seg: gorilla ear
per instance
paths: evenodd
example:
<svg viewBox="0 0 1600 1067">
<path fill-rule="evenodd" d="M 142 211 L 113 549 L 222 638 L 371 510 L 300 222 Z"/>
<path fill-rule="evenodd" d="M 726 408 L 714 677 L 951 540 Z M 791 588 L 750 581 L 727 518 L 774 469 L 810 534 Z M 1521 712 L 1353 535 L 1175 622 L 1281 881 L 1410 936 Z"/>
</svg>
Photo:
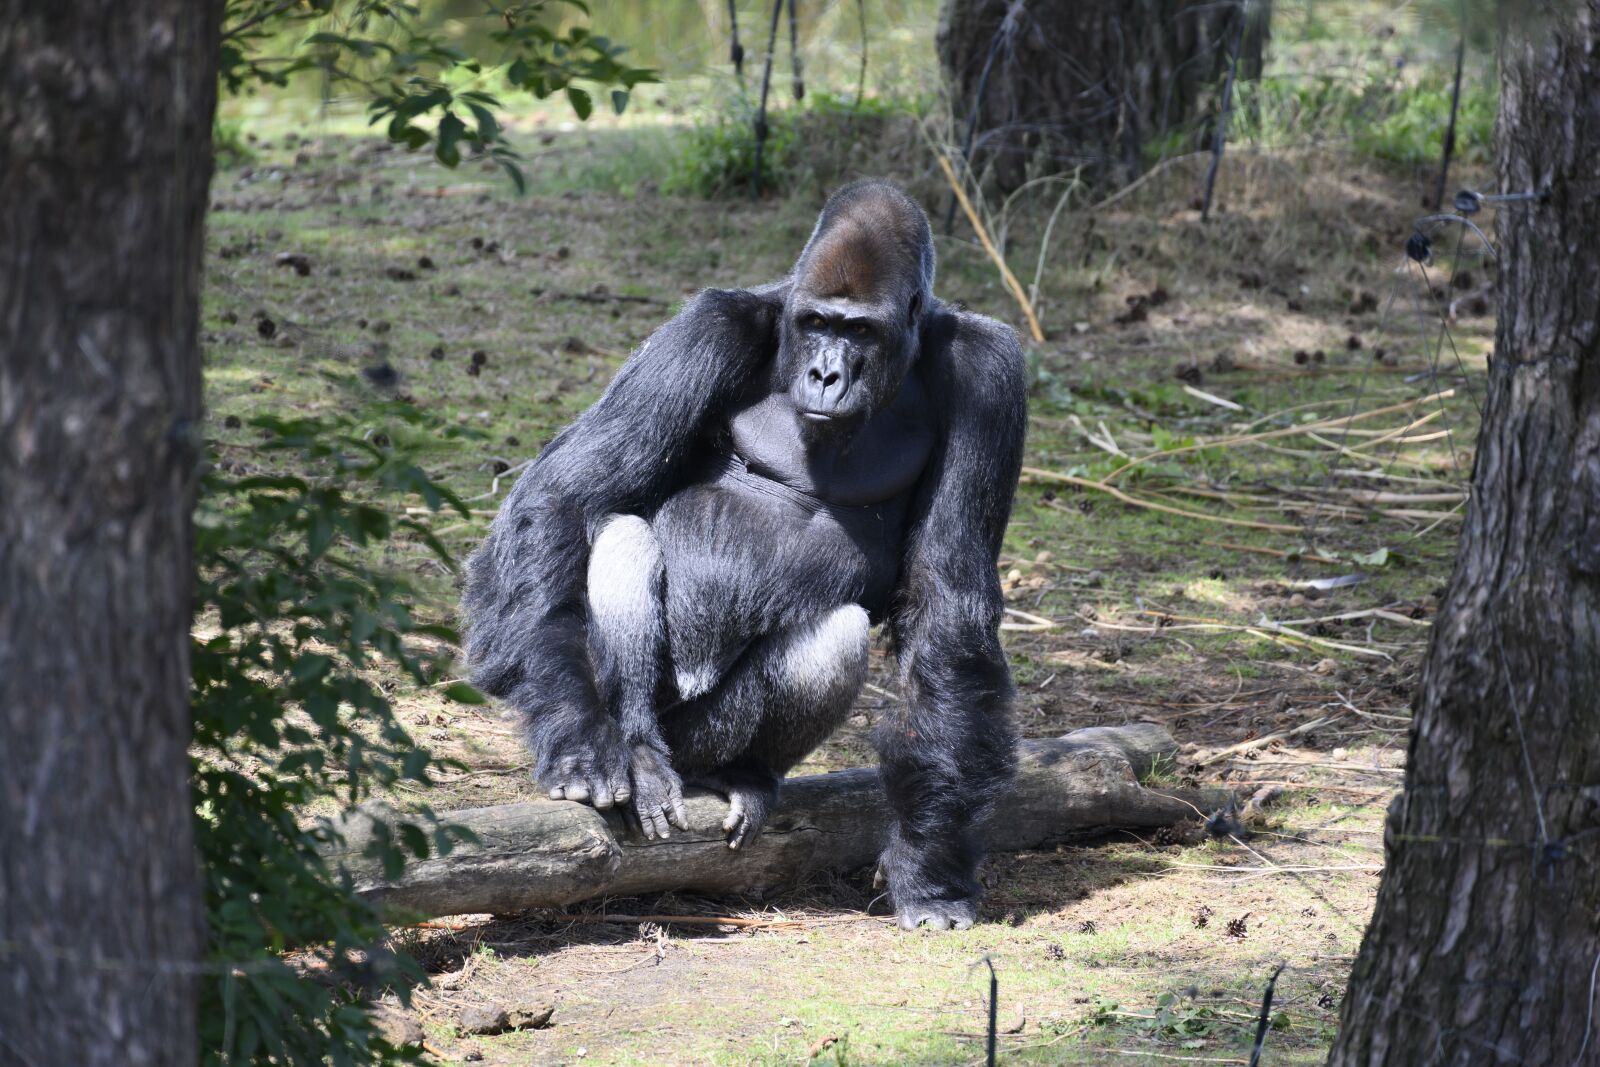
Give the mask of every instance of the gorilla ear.
<svg viewBox="0 0 1600 1067">
<path fill-rule="evenodd" d="M 919 292 L 913 294 L 909 303 L 908 323 L 914 326 L 917 321 L 921 310 L 922 300 L 922 294 Z"/>
</svg>

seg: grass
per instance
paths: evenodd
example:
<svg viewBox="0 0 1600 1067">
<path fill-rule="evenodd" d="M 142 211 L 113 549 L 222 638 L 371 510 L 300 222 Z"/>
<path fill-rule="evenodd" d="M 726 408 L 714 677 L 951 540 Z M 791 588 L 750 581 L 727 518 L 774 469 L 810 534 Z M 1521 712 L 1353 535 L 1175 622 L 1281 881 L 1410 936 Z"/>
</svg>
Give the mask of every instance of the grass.
<svg viewBox="0 0 1600 1067">
<path fill-rule="evenodd" d="M 1269 1063 L 1321 1063 L 1377 881 L 1368 869 L 1273 873 L 1268 866 L 1343 868 L 1381 863 L 1381 824 L 1427 629 L 1388 617 L 1326 618 L 1378 608 L 1426 623 L 1452 565 L 1456 524 L 1388 515 L 1334 490 L 1461 483 L 1469 464 L 1492 321 L 1466 308 L 1440 358 L 1434 297 L 1400 255 L 1419 194 L 1409 174 L 1336 148 L 1243 144 L 1223 165 L 1216 220 L 1201 227 L 1191 206 L 1202 163 L 1175 163 L 1109 210 L 1069 209 L 1057 224 L 1038 287 L 1047 341 L 1033 346 L 1027 463 L 1210 518 L 1186 518 L 1127 504 L 1098 489 L 1030 477 L 1020 486 L 1000 568 L 1011 607 L 1057 625 L 1003 633 L 1018 688 L 1016 722 L 1028 737 L 1151 718 L 1166 725 L 1182 748 L 1153 784 L 1202 779 L 1249 793 L 1264 781 L 1289 788 L 1247 842 L 1206 840 L 1195 828 L 989 859 L 981 925 L 955 936 L 905 935 L 885 926 L 866 875 L 809 882 L 768 901 L 599 901 L 611 911 L 800 917 L 804 930 L 641 929 L 539 916 L 481 917 L 404 935 L 436 975 L 473 963 L 464 981 L 418 999 L 431 1046 L 446 1060 L 477 1052 L 489 1063 L 938 1063 L 981 1062 L 989 956 L 999 973 L 1001 1048 L 1007 1063 L 1161 1063 L 1174 1056 L 1243 1060 L 1265 977 L 1283 959 Z M 450 173 L 355 134 L 343 119 L 305 125 L 248 113 L 227 132 L 237 158 L 214 182 L 204 309 L 209 427 L 223 462 L 258 470 L 265 461 L 243 421 L 257 412 L 368 411 L 362 369 L 386 363 L 400 375 L 395 391 L 478 435 L 469 446 L 423 441 L 430 472 L 473 502 L 473 518 L 441 520 L 435 532 L 460 555 L 479 542 L 515 468 L 596 397 L 630 351 L 699 286 L 751 284 L 783 275 L 808 234 L 828 175 L 818 172 L 783 199 L 710 201 L 662 195 L 660 181 L 683 146 L 666 98 L 625 122 L 588 130 L 528 116 L 530 197 L 514 198 L 498 175 L 469 163 Z M 394 684 L 402 719 L 426 742 L 469 768 L 426 794 L 396 798 L 446 809 L 530 798 L 525 756 L 501 710 L 459 705 Z M 1412 400 L 1455 385 L 1418 437 L 1448 427 L 1451 436 L 1371 448 L 1378 464 L 1342 460 L 1305 434 L 1244 446 L 1215 442 Z M 961 229 L 938 239 L 941 295 L 1020 326 L 1020 315 L 978 245 Z M 870 730 L 896 686 L 882 649 L 854 716 L 796 774 L 871 763 Z M 459 1037 L 453 1021 L 464 1004 L 538 997 L 558 1004 L 550 1029 L 490 1038 Z M 1019 196 L 996 229 L 1009 262 L 1031 268 L 1056 193 Z M 388 560 L 421 584 L 420 617 L 453 620 L 456 577 L 402 540 Z M 1345 698 L 1362 712 L 1197 772 L 1205 754 L 1343 710 Z M 1476 260 L 1431 278 L 1445 301 L 1475 295 L 1492 278 Z M 1298 632 L 1389 658 L 1274 637 L 1262 624 L 1302 619 Z M 1321 592 L 1307 582 L 1358 572 L 1363 583 Z M 1219 518 L 1289 525 L 1293 534 L 1226 525 Z M 1335 467 L 1373 467 L 1390 480 L 1345 478 Z M 1161 615 L 1214 620 L 1234 629 L 1194 629 Z M 307 256 L 309 275 L 276 264 L 283 252 Z M 1407 421 L 1397 415 L 1353 426 L 1390 431 Z M 1130 455 L 1151 459 L 1107 482 Z"/>
</svg>

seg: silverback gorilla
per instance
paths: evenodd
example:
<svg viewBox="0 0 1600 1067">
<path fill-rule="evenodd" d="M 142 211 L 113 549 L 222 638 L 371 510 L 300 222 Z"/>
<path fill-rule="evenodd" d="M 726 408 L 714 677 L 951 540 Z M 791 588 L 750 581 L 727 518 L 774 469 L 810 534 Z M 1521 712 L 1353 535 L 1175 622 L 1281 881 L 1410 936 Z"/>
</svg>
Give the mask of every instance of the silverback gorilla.
<svg viewBox="0 0 1600 1067">
<path fill-rule="evenodd" d="M 858 182 L 829 199 L 791 275 L 765 287 L 702 291 L 628 359 L 602 398 L 548 444 L 519 480 L 469 566 L 463 603 L 474 682 L 520 711 L 539 782 L 555 797 L 630 810 L 647 837 L 687 828 L 681 793 L 685 780 L 728 796 L 724 830 L 733 849 L 754 840 L 774 805 L 782 777 L 843 721 L 867 675 L 870 624 L 885 622 L 896 652 L 904 700 L 875 734 L 893 827 L 881 864 L 901 927 L 966 928 L 976 918 L 981 825 L 1014 768 L 1014 737 L 1007 714 L 1012 684 L 997 633 L 1003 606 L 995 567 L 1018 476 L 1025 428 L 1024 364 L 1012 329 L 934 298 L 934 256 L 928 219 L 914 202 L 888 183 Z"/>
</svg>

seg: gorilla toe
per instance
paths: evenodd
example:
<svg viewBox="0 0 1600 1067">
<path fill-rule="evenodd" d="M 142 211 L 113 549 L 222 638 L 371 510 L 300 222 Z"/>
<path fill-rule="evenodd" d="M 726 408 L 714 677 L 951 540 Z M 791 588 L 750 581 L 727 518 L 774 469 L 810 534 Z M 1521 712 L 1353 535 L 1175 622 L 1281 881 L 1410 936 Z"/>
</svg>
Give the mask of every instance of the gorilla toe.
<svg viewBox="0 0 1600 1067">
<path fill-rule="evenodd" d="M 759 835 L 770 813 L 774 797 L 770 790 L 741 786 L 728 789 L 730 809 L 721 826 L 726 835 L 729 849 L 737 850 L 754 841 Z"/>
<path fill-rule="evenodd" d="M 928 901 L 909 904 L 897 909 L 897 922 L 902 929 L 913 930 L 923 926 L 933 930 L 943 931 L 952 929 L 963 930 L 970 928 L 976 919 L 976 903 L 969 900 L 953 901 Z"/>
</svg>

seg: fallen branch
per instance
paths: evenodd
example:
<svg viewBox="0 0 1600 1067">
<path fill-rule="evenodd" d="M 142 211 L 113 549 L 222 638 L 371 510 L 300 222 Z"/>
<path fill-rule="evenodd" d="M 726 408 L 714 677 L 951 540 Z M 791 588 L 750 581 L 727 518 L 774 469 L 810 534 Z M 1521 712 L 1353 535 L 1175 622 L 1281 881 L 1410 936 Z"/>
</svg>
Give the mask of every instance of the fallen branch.
<svg viewBox="0 0 1600 1067">
<path fill-rule="evenodd" d="M 888 813 L 876 769 L 862 768 L 788 780 L 779 806 L 760 838 L 745 850 L 729 851 L 720 827 L 727 805 L 719 795 L 691 789 L 686 805 L 692 830 L 651 842 L 627 829 L 620 815 L 573 802 L 541 800 L 443 813 L 443 819 L 474 832 L 479 843 L 459 845 L 448 855 L 410 862 L 396 879 L 386 878 L 380 864 L 363 854 L 377 822 L 392 818 L 384 809 L 362 809 L 344 821 L 344 843 L 330 853 L 330 861 L 349 872 L 364 893 L 413 918 L 472 913 L 511 913 L 559 907 L 598 897 L 686 890 L 711 895 L 751 895 L 793 884 L 815 871 L 852 871 L 874 863 L 887 839 Z M 994 850 L 1029 849 L 1097 835 L 1113 829 L 1148 829 L 1169 825 L 1226 805 L 1231 794 L 1218 790 L 1171 789 L 1156 793 L 1137 782 L 1159 762 L 1171 766 L 1178 746 L 1160 725 L 1144 724 L 1080 730 L 1061 738 L 1023 742 L 1017 777 L 988 827 L 987 844 Z"/>
</svg>

